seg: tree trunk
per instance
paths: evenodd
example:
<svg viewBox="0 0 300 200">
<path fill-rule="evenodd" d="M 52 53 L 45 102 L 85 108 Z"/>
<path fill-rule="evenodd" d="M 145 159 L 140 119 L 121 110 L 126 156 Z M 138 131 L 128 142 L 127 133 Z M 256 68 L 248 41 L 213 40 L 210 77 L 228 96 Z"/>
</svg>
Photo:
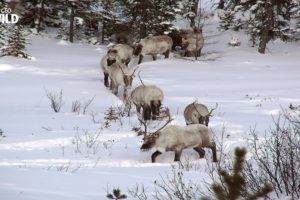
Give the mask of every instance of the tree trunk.
<svg viewBox="0 0 300 200">
<path fill-rule="evenodd" d="M 220 0 L 218 5 L 218 9 L 224 9 L 225 3 L 225 1 L 224 0 Z"/>
<path fill-rule="evenodd" d="M 266 14 L 264 26 L 263 26 L 261 34 L 260 39 L 258 50 L 259 53 L 264 54 L 266 49 L 267 44 L 271 39 L 271 35 L 270 35 L 272 27 L 273 21 L 273 12 L 271 3 L 266 2 L 265 4 L 265 8 Z"/>
<path fill-rule="evenodd" d="M 142 39 L 146 37 L 147 35 L 146 29 L 147 29 L 145 24 L 141 24 L 140 27 L 140 38 Z"/>
<path fill-rule="evenodd" d="M 102 36 L 101 41 L 102 39 L 102 45 L 104 43 L 105 37 L 106 23 L 104 18 L 103 16 L 102 27 Z"/>
<path fill-rule="evenodd" d="M 40 32 L 41 30 L 41 23 L 43 18 L 44 10 L 44 0 L 41 0 L 41 4 L 40 2 L 41 6 L 39 14 L 39 17 L 37 29 L 37 32 Z"/>
<path fill-rule="evenodd" d="M 69 36 L 69 40 L 72 44 L 73 43 L 74 33 L 74 7 L 72 4 L 71 8 L 70 23 Z"/>
<path fill-rule="evenodd" d="M 191 9 L 191 13 L 192 11 L 195 15 L 192 17 L 190 17 L 190 27 L 195 27 L 195 23 L 198 12 L 198 8 L 199 0 L 194 0 L 193 5 Z"/>
<path fill-rule="evenodd" d="M 148 8 L 145 6 L 149 5 L 150 6 L 149 2 L 147 2 L 143 4 L 145 4 L 145 5 L 141 7 L 142 11 L 142 23 L 140 23 L 140 37 L 141 39 L 146 37 L 147 35 L 147 27 L 145 23 L 149 20 L 148 19 L 146 8 Z"/>
</svg>

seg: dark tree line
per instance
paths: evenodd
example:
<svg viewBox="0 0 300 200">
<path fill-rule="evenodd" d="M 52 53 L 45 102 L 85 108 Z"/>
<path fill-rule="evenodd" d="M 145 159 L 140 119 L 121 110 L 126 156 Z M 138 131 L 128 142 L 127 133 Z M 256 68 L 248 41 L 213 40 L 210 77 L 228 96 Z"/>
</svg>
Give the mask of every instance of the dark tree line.
<svg viewBox="0 0 300 200">
<path fill-rule="evenodd" d="M 289 41 L 295 39 L 295 35 L 297 35 L 297 25 L 299 28 L 300 22 L 299 18 L 300 14 L 300 1 L 272 0 L 266 0 L 262 1 L 258 0 L 250 0 L 246 1 L 236 0 L 228 0 L 226 1 L 220 1 L 219 8 L 223 8 L 224 12 L 220 17 L 221 18 L 220 27 L 221 29 L 226 30 L 231 29 L 236 31 L 241 29 L 246 31 L 249 36 L 252 46 L 257 46 L 260 53 L 265 53 L 267 47 L 267 43 L 273 39 L 281 39 L 284 41 Z M 292 20 L 297 20 L 296 26 L 293 26 Z"/>
<path fill-rule="evenodd" d="M 44 31 L 48 27 L 59 28 L 58 35 L 72 42 L 75 39 L 81 39 L 89 36 L 101 38 L 102 42 L 113 34 L 128 32 L 138 38 L 142 38 L 150 34 L 162 34 L 172 30 L 173 24 L 176 17 L 189 19 L 191 27 L 195 25 L 195 17 L 197 14 L 199 0 L 110 0 L 88 0 L 84 1 L 74 0 L 66 0 L 62 1 L 56 0 L 22 0 L 17 2 L 12 1 L 8 3 L 13 9 L 14 13 L 21 15 L 19 24 L 34 29 L 38 32 Z"/>
<path fill-rule="evenodd" d="M 84 40 L 93 44 L 111 41 L 131 44 L 136 40 L 142 38 L 150 34 L 156 35 L 173 33 L 177 31 L 174 25 L 175 20 L 186 19 L 190 27 L 199 26 L 199 21 L 198 17 L 202 15 L 201 10 L 201 0 L 87 0 L 83 1 L 77 0 L 30 0 L 10 1 L 0 0 L 1 7 L 8 6 L 21 17 L 18 25 L 37 33 L 42 32 L 46 32 L 51 28 L 55 28 L 58 37 L 72 42 L 75 40 Z M 219 0 L 214 8 L 221 10 L 220 19 L 220 29 L 225 30 L 245 31 L 249 36 L 252 46 L 257 46 L 259 53 L 265 53 L 269 41 L 279 38 L 285 41 L 291 41 L 300 37 L 300 1 L 272 0 L 250 0 L 246 1 L 236 0 Z M 1 24 L 0 43 L 0 47 L 2 50 L 8 40 L 5 31 L 8 28 Z"/>
</svg>

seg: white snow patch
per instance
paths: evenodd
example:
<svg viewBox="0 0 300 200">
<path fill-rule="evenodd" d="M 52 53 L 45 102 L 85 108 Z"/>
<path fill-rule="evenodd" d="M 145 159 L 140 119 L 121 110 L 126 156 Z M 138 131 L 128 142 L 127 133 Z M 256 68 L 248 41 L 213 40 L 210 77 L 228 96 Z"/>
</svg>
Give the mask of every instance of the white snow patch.
<svg viewBox="0 0 300 200">
<path fill-rule="evenodd" d="M 14 69 L 15 68 L 11 65 L 7 64 L 1 64 L 0 67 L 0 72 L 3 71 L 10 71 Z"/>
<path fill-rule="evenodd" d="M 70 43 L 65 40 L 60 40 L 60 41 L 56 43 L 59 45 L 65 46 L 70 45 L 68 44 Z"/>
</svg>

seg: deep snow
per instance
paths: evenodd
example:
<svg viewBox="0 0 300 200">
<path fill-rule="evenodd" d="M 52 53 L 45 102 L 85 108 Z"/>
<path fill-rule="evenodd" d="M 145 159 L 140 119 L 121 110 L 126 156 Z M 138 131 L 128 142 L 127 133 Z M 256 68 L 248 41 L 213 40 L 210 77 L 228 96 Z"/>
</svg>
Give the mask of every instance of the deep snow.
<svg viewBox="0 0 300 200">
<path fill-rule="evenodd" d="M 106 53 L 106 48 L 81 44 L 71 44 L 54 39 L 38 36 L 33 36 L 28 47 L 28 53 L 34 57 L 32 61 L 7 57 L 0 59 L 0 127 L 6 137 L 0 137 L 0 197 L 5 200 L 18 199 L 24 200 L 41 199 L 49 200 L 64 199 L 105 199 L 107 188 L 119 187 L 125 192 L 137 183 L 143 184 L 152 190 L 154 180 L 159 179 L 159 175 L 169 171 L 173 158 L 173 153 L 166 153 L 158 158 L 158 163 L 154 164 L 150 163 L 151 152 L 140 152 L 141 139 L 130 129 L 138 125 L 137 116 L 134 110 L 129 118 L 125 117 L 98 132 L 104 121 L 104 114 L 110 106 L 122 105 L 122 101 L 103 86 L 103 76 L 99 67 L 100 58 Z M 249 46 L 247 40 L 241 35 L 237 35 L 242 42 L 242 46 L 237 48 L 228 47 L 227 43 L 235 33 L 226 33 L 209 40 L 217 42 L 206 46 L 204 50 L 205 56 L 198 61 L 185 60 L 174 57 L 166 60 L 161 57 L 156 62 L 148 58 L 139 67 L 144 84 L 155 84 L 163 89 L 165 95 L 164 106 L 168 106 L 175 120 L 171 123 L 184 125 L 183 110 L 190 103 L 196 99 L 212 108 L 217 101 L 218 106 L 211 120 L 210 127 L 214 130 L 216 137 L 220 138 L 222 126 L 226 126 L 225 152 L 231 155 L 235 146 L 246 146 L 250 127 L 255 127 L 261 137 L 271 124 L 272 117 L 290 104 L 300 105 L 300 43 L 284 43 L 276 41 L 269 45 L 270 52 L 262 56 Z M 197 153 L 186 149 L 181 160 L 189 159 L 198 162 L 201 170 L 186 172 L 189 177 L 195 177 L 199 180 L 208 178 L 205 168 L 206 159 L 198 160 Z M 45 94 L 45 90 L 56 93 L 63 89 L 64 104 L 60 113 L 54 113 Z M 71 112 L 71 103 L 76 100 L 83 102 L 95 97 L 86 115 Z M 84 147 L 86 139 L 90 139 L 99 133 L 96 144 L 90 148 Z M 92 120 L 90 112 L 94 113 L 96 122 Z M 139 84 L 138 77 L 134 81 L 135 86 Z M 207 162 L 211 162 L 211 157 L 207 155 Z M 207 58 L 218 58 L 212 62 Z M 77 147 L 77 141 L 83 146 Z M 213 32 L 207 31 L 207 36 Z"/>
</svg>

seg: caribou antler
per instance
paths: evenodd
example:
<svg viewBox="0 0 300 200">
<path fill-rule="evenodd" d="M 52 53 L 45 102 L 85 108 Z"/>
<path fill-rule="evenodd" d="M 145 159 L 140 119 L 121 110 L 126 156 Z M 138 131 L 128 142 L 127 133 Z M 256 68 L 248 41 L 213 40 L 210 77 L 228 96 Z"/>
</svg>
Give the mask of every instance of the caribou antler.
<svg viewBox="0 0 300 200">
<path fill-rule="evenodd" d="M 147 126 L 146 122 L 140 119 L 138 119 L 140 122 L 144 127 L 145 128 L 144 132 L 143 136 L 144 134 L 144 138 L 147 134 Z"/>
<path fill-rule="evenodd" d="M 167 115 L 169 118 L 165 124 L 160 128 L 153 133 L 150 134 L 156 134 L 157 133 L 164 128 L 171 122 L 174 120 L 171 118 L 171 116 L 170 111 L 168 107 L 166 110 Z"/>
<path fill-rule="evenodd" d="M 124 76 L 125 75 L 126 75 L 123 69 L 120 65 L 118 65 L 121 70 Z M 139 67 L 137 67 L 137 69 L 136 67 L 131 75 L 132 76 L 133 76 L 135 72 Z"/>
<path fill-rule="evenodd" d="M 143 86 L 145 86 L 145 85 L 142 80 L 140 76 L 140 72 L 142 71 L 139 71 L 138 74 L 139 79 Z"/>
<path fill-rule="evenodd" d="M 139 67 L 136 67 L 133 72 L 131 76 L 133 76 L 135 72 Z"/>
<path fill-rule="evenodd" d="M 166 111 L 168 117 L 169 117 L 165 124 L 157 130 L 155 132 L 151 133 L 148 134 L 149 135 L 157 134 L 159 131 L 166 127 L 169 123 L 173 121 L 172 117 L 171 119 L 171 115 L 168 107 Z M 147 134 L 147 126 L 146 122 L 144 120 L 138 119 L 143 126 L 144 126 L 145 130 L 143 136 L 144 134 L 144 138 Z"/>
<path fill-rule="evenodd" d="M 197 113 L 201 116 L 201 113 L 200 113 L 195 105 L 197 102 L 197 101 L 196 99 L 193 103 L 193 106 Z"/>
<path fill-rule="evenodd" d="M 126 75 L 121 66 L 119 65 L 118 65 L 121 70 L 124 76 L 125 75 Z"/>
<path fill-rule="evenodd" d="M 218 105 L 218 104 L 217 102 L 215 108 L 211 109 L 208 115 L 209 116 L 213 116 L 211 115 L 214 110 L 217 109 Z"/>
</svg>

